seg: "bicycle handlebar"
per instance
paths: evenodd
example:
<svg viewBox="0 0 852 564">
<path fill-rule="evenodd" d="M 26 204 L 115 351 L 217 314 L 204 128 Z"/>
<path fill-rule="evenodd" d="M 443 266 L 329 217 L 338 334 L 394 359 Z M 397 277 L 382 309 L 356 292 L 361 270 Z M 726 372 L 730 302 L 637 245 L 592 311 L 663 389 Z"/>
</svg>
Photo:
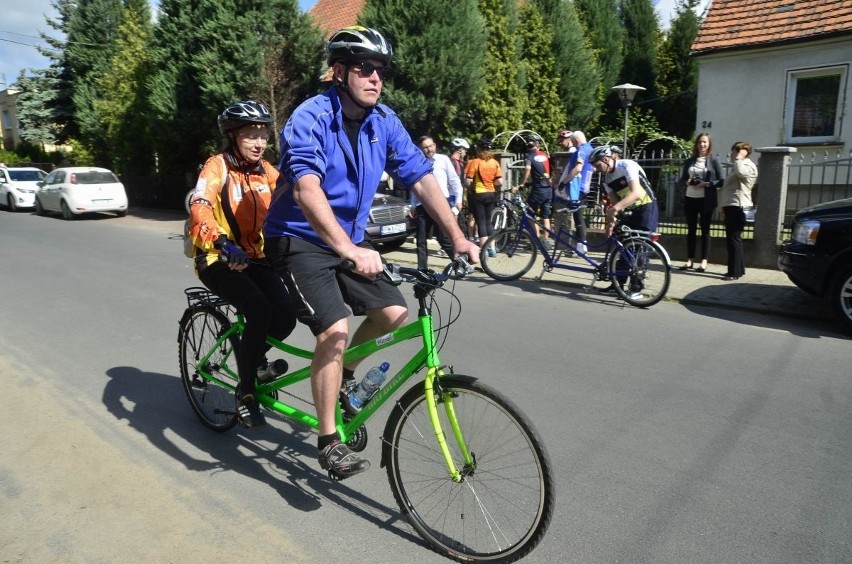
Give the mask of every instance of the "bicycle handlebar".
<svg viewBox="0 0 852 564">
<path fill-rule="evenodd" d="M 383 272 L 379 274 L 380 278 L 395 286 L 407 281 L 414 281 L 428 286 L 439 287 L 450 278 L 459 279 L 475 271 L 474 267 L 469 263 L 467 255 L 461 255 L 454 259 L 439 273 L 429 270 L 420 270 L 416 268 L 407 267 L 394 263 L 385 263 Z M 353 261 L 346 259 L 341 259 L 339 267 L 343 270 L 353 270 L 355 266 Z"/>
<path fill-rule="evenodd" d="M 390 284 L 398 285 L 405 281 L 414 281 L 420 284 L 437 288 L 449 279 L 460 279 L 474 271 L 474 267 L 469 262 L 464 254 L 452 260 L 440 273 L 429 270 L 423 270 L 392 263 L 387 263 L 384 270 L 379 276 Z"/>
</svg>

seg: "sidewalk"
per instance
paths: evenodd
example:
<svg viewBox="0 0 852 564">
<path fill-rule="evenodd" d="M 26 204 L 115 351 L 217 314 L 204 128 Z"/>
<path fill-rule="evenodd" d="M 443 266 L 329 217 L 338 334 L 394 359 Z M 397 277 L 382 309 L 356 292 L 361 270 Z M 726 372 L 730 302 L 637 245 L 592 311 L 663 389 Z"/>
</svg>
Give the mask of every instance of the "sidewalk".
<svg viewBox="0 0 852 564">
<path fill-rule="evenodd" d="M 810 295 L 796 287 L 783 272 L 777 270 L 748 268 L 745 276 L 738 281 L 724 281 L 720 279 L 727 269 L 725 265 L 709 264 L 706 272 L 682 271 L 676 269 L 684 263 L 674 260 L 670 287 L 664 300 L 678 302 L 683 304 L 708 306 L 768 313 L 799 318 L 829 319 L 832 313 L 824 300 Z M 543 282 L 565 284 L 585 293 L 592 279 L 591 274 L 562 270 L 555 270 L 543 274 Z M 416 264 L 416 256 L 413 242 L 407 242 L 400 250 L 383 254 L 387 261 L 407 264 Z M 437 268 L 447 260 L 437 255 L 437 245 L 434 240 L 430 240 L 430 267 Z M 541 256 L 531 270 L 522 279 L 535 281 L 542 273 Z M 596 282 L 595 287 L 602 288 L 607 284 Z M 487 276 L 479 271 L 480 276 Z"/>
</svg>

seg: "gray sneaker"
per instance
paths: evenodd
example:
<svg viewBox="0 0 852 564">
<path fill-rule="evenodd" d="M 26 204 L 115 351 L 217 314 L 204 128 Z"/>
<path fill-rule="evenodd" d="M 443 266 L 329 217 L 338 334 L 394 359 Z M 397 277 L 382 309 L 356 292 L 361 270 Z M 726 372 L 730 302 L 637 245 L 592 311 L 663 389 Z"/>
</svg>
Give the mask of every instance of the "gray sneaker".
<svg viewBox="0 0 852 564">
<path fill-rule="evenodd" d="M 318 460 L 320 465 L 324 470 L 328 470 L 329 476 L 334 480 L 341 480 L 369 469 L 370 465 L 369 461 L 362 459 L 345 444 L 341 442 L 336 441 L 319 452 Z"/>
</svg>

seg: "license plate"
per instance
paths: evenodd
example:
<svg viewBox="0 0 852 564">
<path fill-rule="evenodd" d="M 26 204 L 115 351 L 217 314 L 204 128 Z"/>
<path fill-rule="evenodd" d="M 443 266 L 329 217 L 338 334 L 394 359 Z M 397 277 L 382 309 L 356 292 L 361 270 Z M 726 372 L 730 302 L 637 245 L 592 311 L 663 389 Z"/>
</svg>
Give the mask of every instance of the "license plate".
<svg viewBox="0 0 852 564">
<path fill-rule="evenodd" d="M 107 203 L 112 201 L 112 199 L 92 199 L 92 202 L 95 203 Z"/>
<path fill-rule="evenodd" d="M 380 234 L 385 235 L 401 233 L 406 231 L 406 223 L 399 223 L 401 224 L 386 225 L 380 227 Z"/>
</svg>

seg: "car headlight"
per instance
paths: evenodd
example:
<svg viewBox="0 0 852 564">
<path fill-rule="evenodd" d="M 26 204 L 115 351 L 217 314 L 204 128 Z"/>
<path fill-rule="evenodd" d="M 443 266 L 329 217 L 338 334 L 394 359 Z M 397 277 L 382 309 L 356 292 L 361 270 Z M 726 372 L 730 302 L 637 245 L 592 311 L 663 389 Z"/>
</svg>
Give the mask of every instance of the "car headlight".
<svg viewBox="0 0 852 564">
<path fill-rule="evenodd" d="M 800 221 L 795 223 L 792 236 L 793 240 L 799 243 L 810 245 L 815 245 L 819 233 L 820 225 L 820 221 L 810 220 Z"/>
</svg>

